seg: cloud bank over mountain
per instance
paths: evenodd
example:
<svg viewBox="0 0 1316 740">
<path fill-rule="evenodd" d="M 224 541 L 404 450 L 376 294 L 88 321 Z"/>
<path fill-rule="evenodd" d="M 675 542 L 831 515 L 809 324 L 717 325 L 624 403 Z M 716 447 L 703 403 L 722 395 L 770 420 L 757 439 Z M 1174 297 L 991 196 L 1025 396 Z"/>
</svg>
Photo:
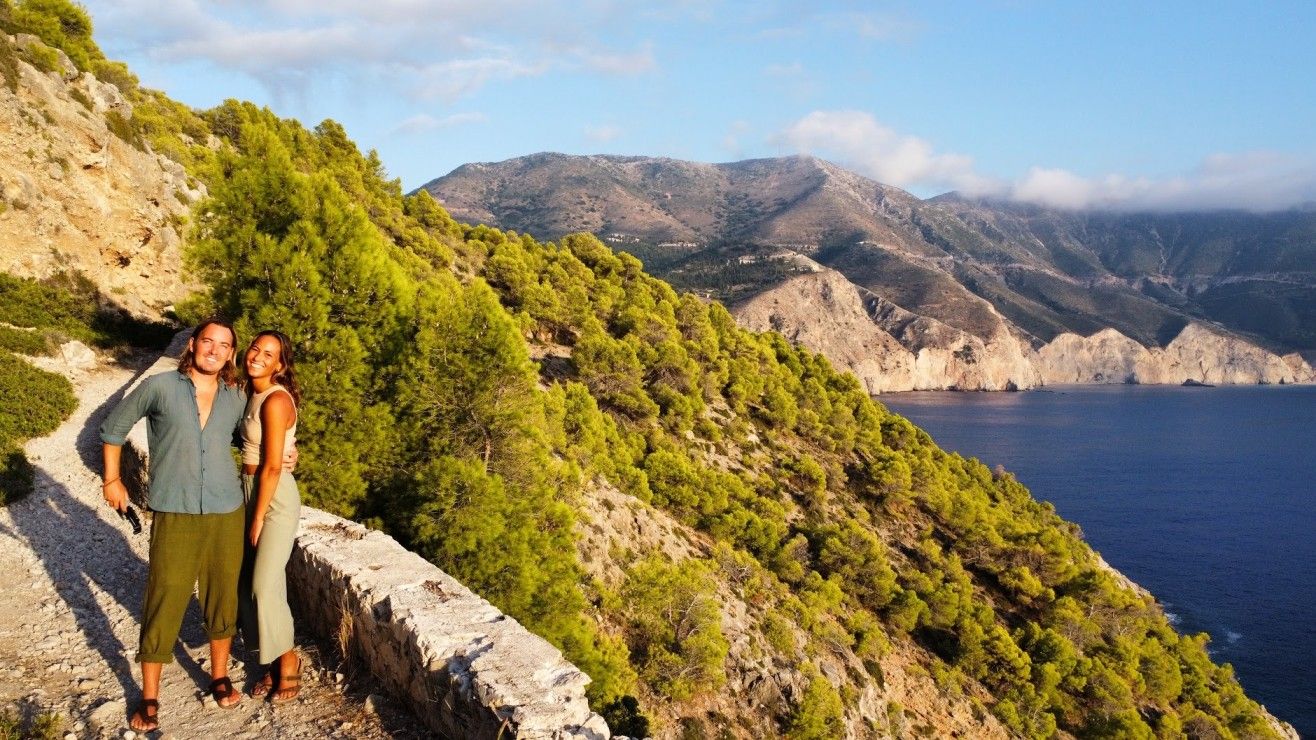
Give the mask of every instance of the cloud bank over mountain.
<svg viewBox="0 0 1316 740">
<path fill-rule="evenodd" d="M 1270 150 L 1213 154 L 1189 172 L 1158 177 L 1134 177 L 1113 173 L 1087 177 L 1059 167 L 1033 166 L 1020 178 L 1010 181 L 977 172 L 972 156 L 940 151 L 926 139 L 898 132 L 864 111 L 813 111 L 786 127 L 771 139 L 775 146 L 789 152 L 815 155 L 836 161 L 880 182 L 916 191 L 957 191 L 969 197 L 992 197 L 1070 210 L 1093 209 L 1168 212 L 1233 208 L 1261 212 L 1279 210 L 1316 202 L 1316 160 Z"/>
</svg>

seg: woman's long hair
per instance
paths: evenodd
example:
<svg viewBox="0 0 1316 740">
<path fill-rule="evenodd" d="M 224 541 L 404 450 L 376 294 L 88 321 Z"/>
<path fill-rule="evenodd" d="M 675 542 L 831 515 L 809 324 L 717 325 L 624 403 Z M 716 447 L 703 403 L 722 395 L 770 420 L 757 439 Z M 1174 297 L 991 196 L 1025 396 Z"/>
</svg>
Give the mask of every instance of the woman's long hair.
<svg viewBox="0 0 1316 740">
<path fill-rule="evenodd" d="M 249 346 L 253 345 L 260 339 L 267 336 L 276 338 L 280 344 L 280 351 L 279 362 L 282 368 L 271 377 L 273 382 L 284 387 L 292 397 L 295 405 L 300 406 L 300 389 L 295 377 L 294 365 L 291 341 L 287 335 L 277 330 L 263 330 L 253 337 Z M 249 379 L 247 383 L 247 393 L 254 393 Z"/>
<path fill-rule="evenodd" d="M 239 378 L 235 361 L 237 354 L 237 338 L 236 331 L 230 323 L 220 318 L 210 318 L 200 323 L 191 334 L 190 340 L 179 360 L 178 371 L 183 374 L 188 374 L 195 368 L 195 354 L 194 350 L 195 342 L 204 330 L 213 325 L 217 325 L 228 330 L 232 338 L 233 346 L 233 355 L 218 373 L 219 380 L 229 387 L 237 386 Z"/>
</svg>

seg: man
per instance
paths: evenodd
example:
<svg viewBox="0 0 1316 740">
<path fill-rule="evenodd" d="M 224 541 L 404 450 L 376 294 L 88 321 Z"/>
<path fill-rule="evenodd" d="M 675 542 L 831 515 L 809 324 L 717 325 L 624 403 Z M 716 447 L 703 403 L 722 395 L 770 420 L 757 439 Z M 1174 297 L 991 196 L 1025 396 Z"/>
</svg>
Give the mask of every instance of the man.
<svg viewBox="0 0 1316 740">
<path fill-rule="evenodd" d="M 113 509 L 125 511 L 129 495 L 120 477 L 121 450 L 127 433 L 140 418 L 147 417 L 151 467 L 148 506 L 154 512 L 138 659 L 142 666 L 142 701 L 133 712 L 130 726 L 139 733 L 158 729 L 158 691 L 163 665 L 173 660 L 172 654 L 195 583 L 210 644 L 212 681 L 208 689 L 220 707 L 232 707 L 241 699 L 227 674 L 231 644 L 237 621 L 237 583 L 242 562 L 245 524 L 243 491 L 230 450 L 247 401 L 233 363 L 237 337 L 230 324 L 210 319 L 194 329 L 176 371 L 147 378 L 117 406 L 101 426 L 104 463 L 104 498 Z"/>
</svg>

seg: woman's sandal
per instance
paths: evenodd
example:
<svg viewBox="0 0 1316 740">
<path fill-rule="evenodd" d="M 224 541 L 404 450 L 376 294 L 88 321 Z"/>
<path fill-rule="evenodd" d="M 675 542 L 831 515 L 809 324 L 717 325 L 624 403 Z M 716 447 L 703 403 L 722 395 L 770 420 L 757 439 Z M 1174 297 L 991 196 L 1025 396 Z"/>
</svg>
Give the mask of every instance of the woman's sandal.
<svg viewBox="0 0 1316 740">
<path fill-rule="evenodd" d="M 290 675 L 280 675 L 278 688 L 272 695 L 272 702 L 278 704 L 284 703 L 295 700 L 299 694 L 300 690 L 300 674 L 302 662 L 299 656 L 296 671 Z"/>
<path fill-rule="evenodd" d="M 228 709 L 234 707 L 240 702 L 241 696 L 239 692 L 235 689 L 229 677 L 226 676 L 221 678 L 215 679 L 210 683 L 208 691 L 215 701 L 217 706 L 223 709 Z M 233 700 L 228 703 L 223 703 L 230 698 Z"/>
<path fill-rule="evenodd" d="M 159 728 L 158 716 L 159 710 L 158 699 L 142 699 L 134 710 L 130 718 L 130 726 L 135 731 L 141 733 L 152 732 Z M 141 726 L 137 726 L 133 722 L 138 722 Z"/>
<path fill-rule="evenodd" d="M 249 695 L 254 698 L 263 698 L 269 695 L 273 689 L 274 680 L 273 673 L 267 671 L 264 676 L 250 688 Z"/>
</svg>

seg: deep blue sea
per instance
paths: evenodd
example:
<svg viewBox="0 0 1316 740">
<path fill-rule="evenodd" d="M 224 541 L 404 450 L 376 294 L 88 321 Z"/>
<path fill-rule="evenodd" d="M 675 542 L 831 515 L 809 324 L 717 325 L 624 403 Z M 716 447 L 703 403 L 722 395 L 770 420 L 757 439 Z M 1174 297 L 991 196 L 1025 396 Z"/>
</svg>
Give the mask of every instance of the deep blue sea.
<svg viewBox="0 0 1316 740">
<path fill-rule="evenodd" d="M 1292 723 L 1304 737 L 1316 737 L 1316 387 L 1276 386 L 1197 388 L 1142 386 L 1069 386 L 1019 393 L 916 392 L 880 395 L 879 400 L 929 432 L 940 446 L 1010 470 L 1040 499 L 1052 502 L 1062 516 L 1081 525 L 1088 542 L 1111 564 L 1155 594 L 1183 632 L 1209 632 L 1213 657 L 1233 664 L 1245 690 L 1277 716 Z"/>
</svg>

